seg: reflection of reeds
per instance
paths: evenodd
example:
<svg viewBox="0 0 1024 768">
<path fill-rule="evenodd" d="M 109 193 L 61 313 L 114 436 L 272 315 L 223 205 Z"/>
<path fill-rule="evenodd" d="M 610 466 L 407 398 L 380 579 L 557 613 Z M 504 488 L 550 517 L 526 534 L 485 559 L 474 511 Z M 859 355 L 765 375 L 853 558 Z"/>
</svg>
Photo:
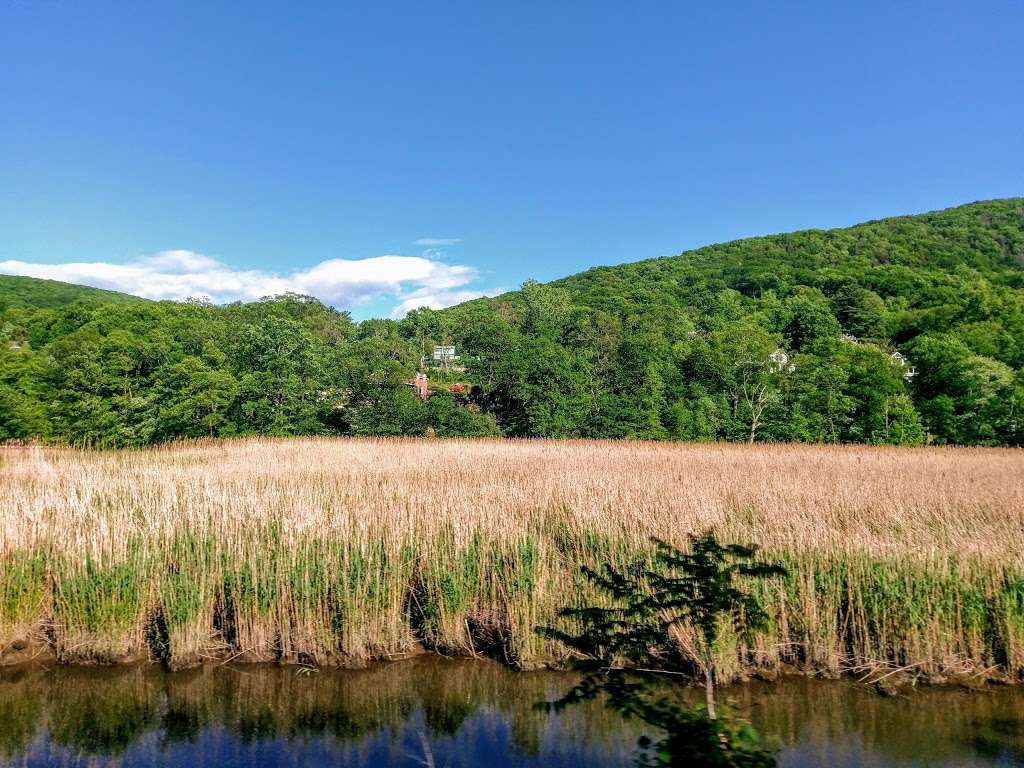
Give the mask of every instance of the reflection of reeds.
<svg viewBox="0 0 1024 768">
<path fill-rule="evenodd" d="M 834 759 L 837 744 L 856 744 L 860 754 L 880 753 L 900 764 L 927 765 L 977 764 L 974 756 L 999 754 L 1014 764 L 1024 759 L 1024 690 L 1000 689 L 972 693 L 959 688 L 925 688 L 894 698 L 878 696 L 873 690 L 843 682 L 793 678 L 780 684 L 738 686 L 725 690 L 725 698 L 749 714 L 756 728 L 778 746 L 802 742 L 801 752 L 808 764 L 827 765 Z"/>
<path fill-rule="evenodd" d="M 357 753 L 377 735 L 421 730 L 435 750 L 453 735 L 491 727 L 489 717 L 508 723 L 514 749 L 524 756 L 550 755 L 554 751 L 605 756 L 608 764 L 626 764 L 640 731 L 637 724 L 627 722 L 595 701 L 552 715 L 534 708 L 536 702 L 555 699 L 569 688 L 574 678 L 557 672 L 514 672 L 493 663 L 423 657 L 354 671 L 323 670 L 309 675 L 270 665 L 237 668 L 213 666 L 168 675 L 151 666 L 126 665 L 115 669 L 25 667 L 0 673 L 0 763 L 15 763 L 44 732 L 52 744 L 80 756 L 117 755 L 149 733 L 157 736 L 149 743 L 170 746 L 195 742 L 205 728 L 223 729 L 245 744 L 264 739 L 287 739 L 300 745 L 322 737 Z M 793 678 L 771 685 L 751 684 L 723 689 L 721 697 L 747 715 L 772 747 L 799 745 L 805 760 L 825 764 L 836 755 L 837 745 L 856 744 L 856 754 L 932 764 L 966 763 L 972 754 L 1001 752 L 1011 760 L 1024 759 L 1024 731 L 1020 723 L 1024 692 L 1016 687 L 971 694 L 951 689 L 930 689 L 897 698 L 884 698 L 850 683 Z M 683 689 L 682 697 L 696 703 L 702 693 Z"/>
<path fill-rule="evenodd" d="M 37 675 L 18 674 L 13 677 L 0 680 L 0 758 L 8 758 L 24 750 L 33 740 L 45 721 L 45 694 L 37 684 Z"/>
<path fill-rule="evenodd" d="M 53 743 L 87 755 L 120 753 L 147 732 L 156 730 L 164 744 L 192 741 L 202 729 L 213 725 L 224 727 L 241 740 L 330 737 L 342 743 L 355 743 L 383 731 L 395 734 L 421 716 L 424 732 L 431 740 L 455 735 L 474 714 L 493 712 L 509 723 L 514 747 L 523 754 L 539 755 L 543 743 L 586 745 L 600 752 L 629 751 L 638 731 L 596 702 L 553 717 L 535 708 L 538 702 L 558 697 L 573 683 L 567 676 L 549 673 L 516 673 L 494 663 L 446 661 L 431 657 L 420 658 L 353 671 L 324 671 L 306 676 L 276 667 L 250 666 L 242 670 L 219 666 L 168 675 L 132 664 L 112 671 L 73 667 L 48 674 L 36 668 L 0 678 L 0 758 L 20 753 L 45 729 Z"/>
<path fill-rule="evenodd" d="M 616 442 L 257 439 L 177 444 L 148 450 L 104 452 L 28 447 L 0 447 L 0 658 L 41 636 L 63 661 L 116 661 L 156 654 L 174 666 L 187 666 L 210 656 L 323 664 L 350 664 L 407 653 L 420 644 L 456 655 L 491 655 L 524 666 L 558 652 L 539 641 L 532 627 L 551 622 L 559 605 L 592 599 L 577 575 L 578 564 L 627 560 L 645 552 L 651 534 L 682 544 L 688 533 L 713 528 L 723 540 L 758 543 L 790 569 L 789 578 L 764 588 L 773 627 L 747 646 L 727 637 L 718 652 L 725 677 L 753 664 L 769 667 L 785 662 L 830 671 L 876 664 L 934 674 L 967 673 L 993 668 L 1012 675 L 1024 674 L 1024 454 L 1013 450 L 784 446 L 695 446 Z"/>
</svg>

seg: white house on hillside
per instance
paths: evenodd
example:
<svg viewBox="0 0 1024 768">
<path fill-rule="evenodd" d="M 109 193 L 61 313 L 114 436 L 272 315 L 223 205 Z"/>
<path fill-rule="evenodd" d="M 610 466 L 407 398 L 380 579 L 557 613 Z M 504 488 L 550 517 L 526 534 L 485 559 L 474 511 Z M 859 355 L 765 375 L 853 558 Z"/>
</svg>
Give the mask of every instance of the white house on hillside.
<svg viewBox="0 0 1024 768">
<path fill-rule="evenodd" d="M 795 366 L 790 361 L 790 357 L 785 350 L 778 348 L 768 356 L 769 366 L 773 373 L 792 372 L 795 370 Z"/>
<path fill-rule="evenodd" d="M 906 357 L 898 351 L 894 351 L 889 356 L 890 360 L 904 369 L 903 376 L 907 381 L 912 380 L 917 374 L 915 366 L 910 365 Z"/>
</svg>

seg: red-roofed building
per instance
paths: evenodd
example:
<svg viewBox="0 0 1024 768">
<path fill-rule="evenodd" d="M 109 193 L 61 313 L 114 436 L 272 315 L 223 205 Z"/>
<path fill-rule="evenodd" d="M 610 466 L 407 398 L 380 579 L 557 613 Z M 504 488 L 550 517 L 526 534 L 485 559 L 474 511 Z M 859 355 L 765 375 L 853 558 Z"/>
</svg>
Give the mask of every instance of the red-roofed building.
<svg viewBox="0 0 1024 768">
<path fill-rule="evenodd" d="M 417 373 L 414 379 L 408 381 L 405 383 L 415 388 L 421 400 L 426 400 L 429 395 L 429 381 L 427 375 L 422 373 Z"/>
</svg>

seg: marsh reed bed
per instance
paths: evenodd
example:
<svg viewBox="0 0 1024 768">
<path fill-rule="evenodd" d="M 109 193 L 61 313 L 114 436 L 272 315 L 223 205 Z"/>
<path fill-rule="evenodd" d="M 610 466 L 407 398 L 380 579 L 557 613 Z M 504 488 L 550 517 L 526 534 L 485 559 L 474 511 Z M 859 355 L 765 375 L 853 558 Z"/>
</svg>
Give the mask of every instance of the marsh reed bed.
<svg viewBox="0 0 1024 768">
<path fill-rule="evenodd" d="M 649 554 L 651 535 L 682 545 L 690 533 L 713 529 L 722 540 L 760 543 L 766 556 L 787 565 L 789 577 L 762 586 L 772 626 L 751 640 L 727 634 L 718 652 L 724 677 L 789 665 L 812 671 L 905 670 L 933 678 L 967 675 L 1024 677 L 1024 452 L 1014 450 L 797 446 L 687 445 L 631 442 L 338 439 L 255 439 L 174 444 L 152 449 L 104 452 L 31 446 L 0 449 L 0 662 L 46 653 L 64 662 L 115 662 L 149 657 L 180 668 L 211 659 L 275 661 L 313 665 L 352 665 L 428 649 L 452 655 L 488 655 L 521 667 L 557 659 L 558 652 L 532 630 L 552 621 L 559 607 L 595 599 L 578 573 L 579 564 L 623 563 Z"/>
</svg>

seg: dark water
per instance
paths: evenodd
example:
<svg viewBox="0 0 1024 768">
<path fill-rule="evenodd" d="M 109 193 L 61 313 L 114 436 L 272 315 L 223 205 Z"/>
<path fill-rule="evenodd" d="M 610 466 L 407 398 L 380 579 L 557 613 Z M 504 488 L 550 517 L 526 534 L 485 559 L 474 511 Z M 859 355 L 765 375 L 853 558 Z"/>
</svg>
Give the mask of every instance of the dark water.
<svg viewBox="0 0 1024 768">
<path fill-rule="evenodd" d="M 639 728 L 594 703 L 551 715 L 533 709 L 534 702 L 555 698 L 570 686 L 573 678 L 557 673 L 515 673 L 493 664 L 424 657 L 358 671 L 301 672 L 273 667 L 212 668 L 170 675 L 149 667 L 111 669 L 25 668 L 0 672 L 0 764 L 16 766 L 286 766 L 486 766 L 623 766 L 631 763 Z M 770 685 L 747 685 L 725 692 L 779 752 L 781 766 L 1024 766 L 1024 690 L 1009 687 L 974 694 L 958 690 L 926 690 L 902 698 L 884 699 L 849 682 L 827 682 L 796 679 Z"/>
</svg>

